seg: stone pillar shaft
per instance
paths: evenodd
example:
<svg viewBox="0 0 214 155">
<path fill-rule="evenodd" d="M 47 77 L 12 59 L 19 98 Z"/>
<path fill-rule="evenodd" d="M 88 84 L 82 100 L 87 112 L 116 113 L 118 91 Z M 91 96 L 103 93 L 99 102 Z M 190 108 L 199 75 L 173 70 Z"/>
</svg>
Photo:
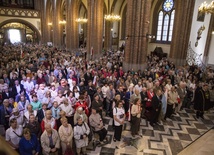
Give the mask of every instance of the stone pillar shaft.
<svg viewBox="0 0 214 155">
<path fill-rule="evenodd" d="M 53 7 L 53 23 L 52 21 L 53 25 L 53 45 L 57 47 L 61 47 L 62 43 L 62 37 L 63 29 L 63 25 L 60 25 L 59 22 L 60 20 L 64 20 L 60 17 L 61 9 L 61 0 L 54 0 Z"/>
<path fill-rule="evenodd" d="M 112 47 L 112 34 L 111 30 L 112 26 L 113 23 L 109 21 L 105 21 L 105 36 L 104 40 L 105 38 L 104 43 L 104 49 L 107 50 L 111 49 Z"/>
<path fill-rule="evenodd" d="M 48 18 L 46 15 L 48 10 L 47 9 L 47 3 L 48 2 L 44 1 L 42 2 L 41 3 L 41 9 L 42 7 L 41 12 L 41 27 L 42 41 L 41 39 L 42 44 L 46 44 L 47 43 L 49 39 L 48 38 L 49 34 L 47 30 L 49 29 L 47 24 Z"/>
<path fill-rule="evenodd" d="M 149 0 L 134 0 L 132 1 L 127 1 L 127 14 L 126 33 L 128 37 L 126 41 L 125 54 L 124 69 L 126 70 L 131 69 L 137 70 L 138 69 L 142 69 L 142 65 L 146 63 L 146 59 L 147 53 L 146 54 L 148 43 L 148 39 L 147 41 L 146 34 L 148 33 L 149 29 L 149 25 L 147 21 L 149 21 L 150 15 L 151 5 L 151 1 Z"/>
<path fill-rule="evenodd" d="M 174 24 L 173 33 L 170 51 L 170 57 L 172 61 L 174 61 L 175 64 L 178 65 L 184 64 L 186 60 L 186 56 L 189 42 L 190 33 L 192 21 L 193 14 L 195 2 L 195 0 L 190 0 L 186 1 L 182 1 L 182 3 L 179 1 L 175 1 L 175 5 L 176 9 L 175 14 L 175 19 Z"/>
<path fill-rule="evenodd" d="M 72 11 L 71 6 L 72 8 L 71 4 L 71 0 L 66 0 L 66 47 L 67 49 L 71 49 L 71 44 L 72 40 L 71 35 L 71 17 L 72 19 L 71 14 L 71 9 Z"/>
<path fill-rule="evenodd" d="M 103 29 L 103 12 L 104 2 L 101 0 L 88 0 L 88 19 L 87 36 L 87 59 L 91 59 L 90 58 L 94 59 L 99 57 L 102 51 L 102 47 Z M 91 55 L 91 47 L 93 47 L 93 53 L 94 51 L 92 58 Z"/>
</svg>

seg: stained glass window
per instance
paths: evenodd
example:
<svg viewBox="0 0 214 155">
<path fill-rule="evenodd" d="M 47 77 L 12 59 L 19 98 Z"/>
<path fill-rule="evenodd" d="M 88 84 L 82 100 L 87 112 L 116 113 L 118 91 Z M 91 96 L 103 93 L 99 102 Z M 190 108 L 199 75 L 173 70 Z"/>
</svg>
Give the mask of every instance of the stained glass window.
<svg viewBox="0 0 214 155">
<path fill-rule="evenodd" d="M 157 40 L 159 40 L 160 42 L 161 38 L 162 31 L 163 17 L 163 13 L 164 12 L 160 11 L 158 19 L 158 23 L 157 34 L 157 38 L 156 36 Z"/>
<path fill-rule="evenodd" d="M 159 11 L 158 16 L 157 28 L 156 37 L 156 41 L 169 42 L 172 40 L 172 35 L 174 22 L 175 12 L 174 4 L 173 0 L 165 0 L 162 5 L 162 9 Z"/>
<path fill-rule="evenodd" d="M 174 5 L 174 4 L 173 0 L 165 0 L 163 4 L 163 8 L 165 12 L 166 11 L 167 12 L 172 10 Z"/>
</svg>

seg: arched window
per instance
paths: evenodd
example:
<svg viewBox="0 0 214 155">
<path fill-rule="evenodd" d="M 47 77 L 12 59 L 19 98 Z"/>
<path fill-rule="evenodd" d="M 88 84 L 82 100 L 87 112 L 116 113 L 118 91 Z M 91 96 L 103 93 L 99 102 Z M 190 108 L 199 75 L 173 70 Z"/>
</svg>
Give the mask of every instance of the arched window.
<svg viewBox="0 0 214 155">
<path fill-rule="evenodd" d="M 172 36 L 174 20 L 175 11 L 174 4 L 173 0 L 165 0 L 162 5 L 162 7 L 159 11 L 158 16 L 157 28 L 156 37 L 156 41 L 161 42 L 171 42 L 172 38 Z"/>
</svg>

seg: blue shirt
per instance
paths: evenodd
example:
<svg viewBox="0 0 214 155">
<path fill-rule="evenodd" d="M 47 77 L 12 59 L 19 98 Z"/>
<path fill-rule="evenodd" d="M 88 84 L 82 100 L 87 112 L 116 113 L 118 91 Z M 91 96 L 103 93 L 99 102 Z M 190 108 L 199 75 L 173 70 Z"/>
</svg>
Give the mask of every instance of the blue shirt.
<svg viewBox="0 0 214 155">
<path fill-rule="evenodd" d="M 20 155 L 33 155 L 32 152 L 32 151 L 39 152 L 40 152 L 40 145 L 38 140 L 35 134 L 31 134 L 31 138 L 30 140 L 26 140 L 23 136 L 21 139 L 19 143 L 19 147 Z"/>
</svg>

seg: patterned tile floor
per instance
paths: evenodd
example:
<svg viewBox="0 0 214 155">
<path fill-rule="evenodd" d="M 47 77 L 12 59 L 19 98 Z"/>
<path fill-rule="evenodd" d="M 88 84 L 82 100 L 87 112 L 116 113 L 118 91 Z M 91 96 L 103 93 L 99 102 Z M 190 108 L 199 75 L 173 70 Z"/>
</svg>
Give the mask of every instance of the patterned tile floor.
<svg viewBox="0 0 214 155">
<path fill-rule="evenodd" d="M 178 114 L 180 115 L 175 116 L 171 119 L 167 119 L 167 122 L 162 122 L 160 126 L 151 127 L 148 122 L 144 119 L 141 120 L 141 127 L 140 129 L 144 137 L 136 137 L 133 139 L 130 133 L 130 123 L 128 122 L 125 123 L 124 128 L 122 135 L 123 139 L 119 142 L 113 142 L 113 135 L 114 131 L 111 125 L 113 120 L 110 118 L 104 118 L 104 122 L 108 131 L 108 135 L 109 143 L 100 147 L 94 147 L 91 142 L 87 149 L 88 155 L 175 155 L 182 151 L 186 147 L 204 134 L 210 129 L 214 126 L 214 110 L 210 111 L 211 112 L 205 114 L 205 120 L 200 119 L 196 119 L 194 110 L 184 109 Z"/>
<path fill-rule="evenodd" d="M 192 155 L 190 154 L 199 155 L 213 155 L 214 153 L 213 140 L 214 142 L 214 128 L 213 128 L 207 132 L 195 141 L 192 143 L 187 147 L 181 151 L 178 155 Z"/>
</svg>

